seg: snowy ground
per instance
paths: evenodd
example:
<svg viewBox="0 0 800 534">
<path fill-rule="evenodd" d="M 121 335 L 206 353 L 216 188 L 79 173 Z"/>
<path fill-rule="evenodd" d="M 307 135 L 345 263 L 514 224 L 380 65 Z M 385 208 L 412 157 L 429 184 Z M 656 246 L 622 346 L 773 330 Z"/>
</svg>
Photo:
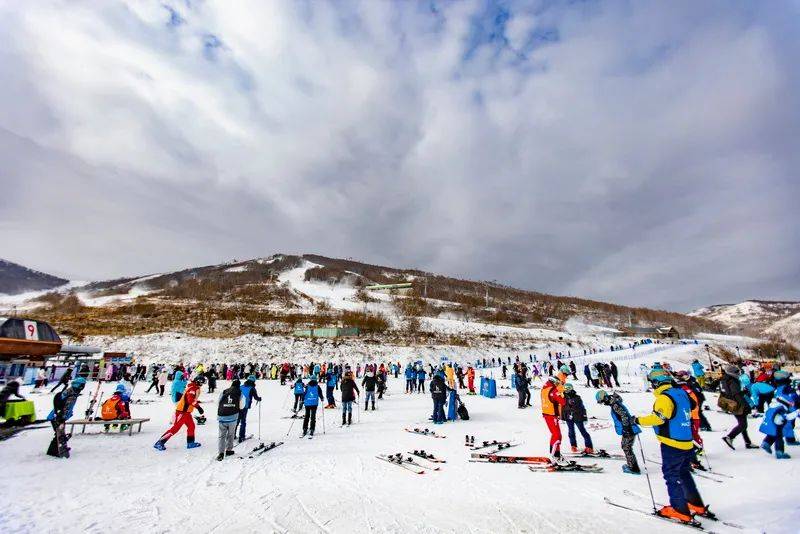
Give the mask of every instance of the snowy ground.
<svg viewBox="0 0 800 534">
<path fill-rule="evenodd" d="M 156 452 L 151 445 L 168 426 L 172 404 L 137 387 L 134 397 L 156 402 L 133 406 L 134 416 L 152 417 L 140 435 L 76 435 L 71 442 L 73 456 L 67 460 L 52 459 L 44 454 L 52 433 L 48 429 L 28 430 L 0 444 L 0 462 L 4 474 L 0 482 L 0 532 L 106 532 L 121 528 L 144 532 L 430 532 L 681 532 L 683 528 L 603 504 L 603 496 L 647 509 L 649 501 L 646 478 L 622 474 L 620 460 L 601 460 L 605 473 L 532 473 L 524 466 L 468 463 L 469 451 L 463 446 L 464 434 L 474 434 L 477 440 L 518 440 L 524 443 L 508 453 L 542 455 L 547 451 L 547 433 L 539 411 L 538 390 L 533 391 L 533 409 L 517 410 L 515 398 L 503 396 L 493 399 L 463 396 L 472 418 L 435 428 L 449 438 L 435 439 L 403 432 L 403 427 L 424 427 L 431 407 L 429 395 L 404 395 L 404 380 L 391 380 L 389 393 L 375 412 L 359 413 L 352 428 L 340 428 L 340 412 L 326 409 L 314 440 L 299 439 L 300 425 L 284 418 L 290 403 L 288 389 L 275 381 L 258 381 L 262 397 L 261 433 L 264 440 L 285 440 L 287 444 L 258 458 L 215 461 L 217 428 L 214 418 L 216 395 L 202 395 L 210 410 L 209 424 L 198 428 L 199 449 L 186 450 L 184 433 L 172 439 L 166 452 Z M 747 526 L 746 532 L 790 533 L 800 531 L 797 497 L 800 458 L 779 462 L 760 451 L 730 450 L 719 440 L 734 418 L 711 410 L 707 414 L 716 431 L 704 434 L 713 468 L 734 477 L 721 483 L 697 479 L 703 495 L 721 517 Z M 417 475 L 375 459 L 374 455 L 422 448 L 448 460 L 440 471 Z M 609 411 L 593 402 L 593 392 L 577 387 L 596 423 L 605 424 Z M 691 348 L 679 346 L 644 358 L 647 362 L 655 359 L 686 362 Z M 618 450 L 619 441 L 612 428 L 592 432 L 596 447 Z M 650 393 L 624 393 L 633 412 L 645 413 L 653 401 Z M 657 465 L 649 464 L 657 500 L 666 501 L 666 492 Z M 52 396 L 33 394 L 39 418 L 46 415 Z M 651 431 L 642 438 L 647 455 L 656 456 L 658 449 Z M 623 390 L 639 390 L 640 378 L 623 379 Z M 258 433 L 258 409 L 249 416 L 249 429 Z M 741 532 L 718 524 L 709 524 L 716 532 Z M 89 400 L 85 393 L 75 410 L 81 414 Z M 758 441 L 757 421 L 750 420 L 751 437 Z M 237 448 L 240 452 L 254 446 L 252 441 Z M 501 396 L 513 390 L 497 389 Z M 640 497 L 622 493 L 627 489 Z"/>
</svg>

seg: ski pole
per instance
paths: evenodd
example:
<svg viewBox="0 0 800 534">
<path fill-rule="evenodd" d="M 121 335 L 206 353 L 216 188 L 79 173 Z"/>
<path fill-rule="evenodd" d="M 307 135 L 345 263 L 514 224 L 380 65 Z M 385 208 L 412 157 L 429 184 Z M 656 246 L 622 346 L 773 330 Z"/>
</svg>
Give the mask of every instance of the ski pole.
<svg viewBox="0 0 800 534">
<path fill-rule="evenodd" d="M 259 400 L 258 407 L 259 405 L 258 418 L 258 435 L 259 443 L 261 440 L 261 403 Z"/>
<path fill-rule="evenodd" d="M 639 443 L 642 460 L 642 465 L 643 465 L 649 490 L 653 507 L 654 512 L 657 512 L 657 508 L 656 506 L 653 492 L 651 482 L 649 475 L 649 471 L 647 467 L 647 462 L 639 434 L 637 434 L 637 439 Z"/>
<path fill-rule="evenodd" d="M 287 431 L 286 436 L 289 436 L 290 433 L 292 428 L 293 428 L 293 425 L 297 418 L 295 417 L 294 416 L 288 430 Z M 296 414 L 298 412 L 295 412 L 295 416 Z"/>
<path fill-rule="evenodd" d="M 325 428 L 325 417 L 324 412 L 325 414 L 325 409 L 323 406 L 322 415 L 323 431 L 323 435 L 327 434 L 326 433 Z"/>
</svg>

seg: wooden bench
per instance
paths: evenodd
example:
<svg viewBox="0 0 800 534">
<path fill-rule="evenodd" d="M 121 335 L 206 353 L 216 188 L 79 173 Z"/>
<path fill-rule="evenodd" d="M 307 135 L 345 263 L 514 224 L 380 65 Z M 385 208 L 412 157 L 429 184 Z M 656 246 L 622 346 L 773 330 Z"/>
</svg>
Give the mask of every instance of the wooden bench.
<svg viewBox="0 0 800 534">
<path fill-rule="evenodd" d="M 70 433 L 73 433 L 75 426 L 82 426 L 81 433 L 85 433 L 86 426 L 91 425 L 104 425 L 104 432 L 106 433 L 110 431 L 110 425 L 128 425 L 127 431 L 129 435 L 132 435 L 134 425 L 138 425 L 137 432 L 141 432 L 142 424 L 149 421 L 149 418 L 134 418 L 132 419 L 106 420 L 71 420 L 66 422 L 66 426 L 70 427 Z"/>
</svg>

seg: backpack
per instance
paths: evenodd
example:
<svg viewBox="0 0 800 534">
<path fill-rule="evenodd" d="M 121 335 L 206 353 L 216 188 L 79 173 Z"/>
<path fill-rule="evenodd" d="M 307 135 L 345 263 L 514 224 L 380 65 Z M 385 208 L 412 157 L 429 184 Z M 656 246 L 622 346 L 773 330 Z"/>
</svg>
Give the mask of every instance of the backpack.
<svg viewBox="0 0 800 534">
<path fill-rule="evenodd" d="M 465 404 L 461 403 L 459 403 L 459 405 L 457 409 L 458 417 L 463 420 L 469 420 L 469 414 Z"/>
<path fill-rule="evenodd" d="M 240 410 L 239 408 L 241 393 L 236 395 L 229 389 L 224 391 L 219 401 L 217 415 L 220 416 L 230 416 L 238 414 Z"/>
<path fill-rule="evenodd" d="M 112 420 L 117 419 L 117 412 L 116 405 L 119 399 L 114 397 L 110 397 L 102 403 L 101 410 L 101 418 L 104 420 Z"/>
</svg>

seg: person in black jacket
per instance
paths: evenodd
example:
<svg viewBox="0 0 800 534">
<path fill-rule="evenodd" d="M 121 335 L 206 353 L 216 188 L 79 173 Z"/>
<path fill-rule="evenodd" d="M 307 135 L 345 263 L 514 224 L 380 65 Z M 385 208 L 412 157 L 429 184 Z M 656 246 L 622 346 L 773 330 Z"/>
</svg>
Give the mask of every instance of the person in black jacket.
<svg viewBox="0 0 800 534">
<path fill-rule="evenodd" d="M 370 398 L 372 401 L 372 410 L 375 411 L 375 393 L 377 382 L 376 374 L 373 370 L 369 370 L 371 371 L 366 372 L 361 384 L 365 387 L 365 411 L 369 410 L 369 406 Z"/>
<path fill-rule="evenodd" d="M 616 387 L 620 387 L 620 384 L 618 380 L 618 369 L 614 362 L 612 360 L 609 364 L 611 379 L 612 377 L 614 382 L 616 386 Z"/>
<path fill-rule="evenodd" d="M 429 389 L 433 402 L 433 424 L 443 424 L 445 420 L 444 406 L 446 401 L 448 392 L 451 389 L 445 384 L 443 372 L 437 371 L 434 375 L 429 385 Z"/>
<path fill-rule="evenodd" d="M 722 438 L 726 445 L 735 450 L 733 443 L 735 437 L 741 434 L 745 442 L 745 448 L 750 449 L 758 448 L 751 441 L 747 431 L 747 415 L 749 411 L 749 403 L 744 393 L 741 388 L 741 384 L 739 379 L 740 371 L 737 365 L 725 365 L 724 374 L 720 382 L 720 397 L 718 402 L 720 407 L 725 411 L 732 414 L 736 419 L 737 424 L 728 434 Z"/>
<path fill-rule="evenodd" d="M 562 410 L 562 418 L 566 421 L 568 429 L 568 436 L 572 452 L 578 452 L 577 442 L 575 428 L 577 427 L 583 438 L 585 446 L 584 453 L 591 454 L 594 452 L 591 437 L 585 427 L 585 423 L 588 419 L 587 412 L 583 402 L 580 396 L 575 391 L 572 384 L 567 383 L 564 387 L 564 397 L 566 403 Z"/>
<path fill-rule="evenodd" d="M 360 395 L 360 391 L 357 386 L 353 378 L 353 373 L 349 370 L 345 372 L 344 377 L 340 385 L 342 405 L 342 426 L 346 425 L 350 426 L 352 422 L 352 407 L 357 395 Z"/>
<path fill-rule="evenodd" d="M 19 387 L 20 383 L 15 379 L 8 382 L 3 388 L 0 392 L 0 416 L 5 416 L 6 405 L 9 398 L 13 395 L 17 397 L 22 400 L 26 400 L 23 396 L 19 394 Z"/>
<path fill-rule="evenodd" d="M 50 392 L 52 393 L 61 386 L 66 390 L 71 380 L 73 371 L 71 367 L 69 367 L 62 376 L 57 384 L 52 388 Z"/>
</svg>

